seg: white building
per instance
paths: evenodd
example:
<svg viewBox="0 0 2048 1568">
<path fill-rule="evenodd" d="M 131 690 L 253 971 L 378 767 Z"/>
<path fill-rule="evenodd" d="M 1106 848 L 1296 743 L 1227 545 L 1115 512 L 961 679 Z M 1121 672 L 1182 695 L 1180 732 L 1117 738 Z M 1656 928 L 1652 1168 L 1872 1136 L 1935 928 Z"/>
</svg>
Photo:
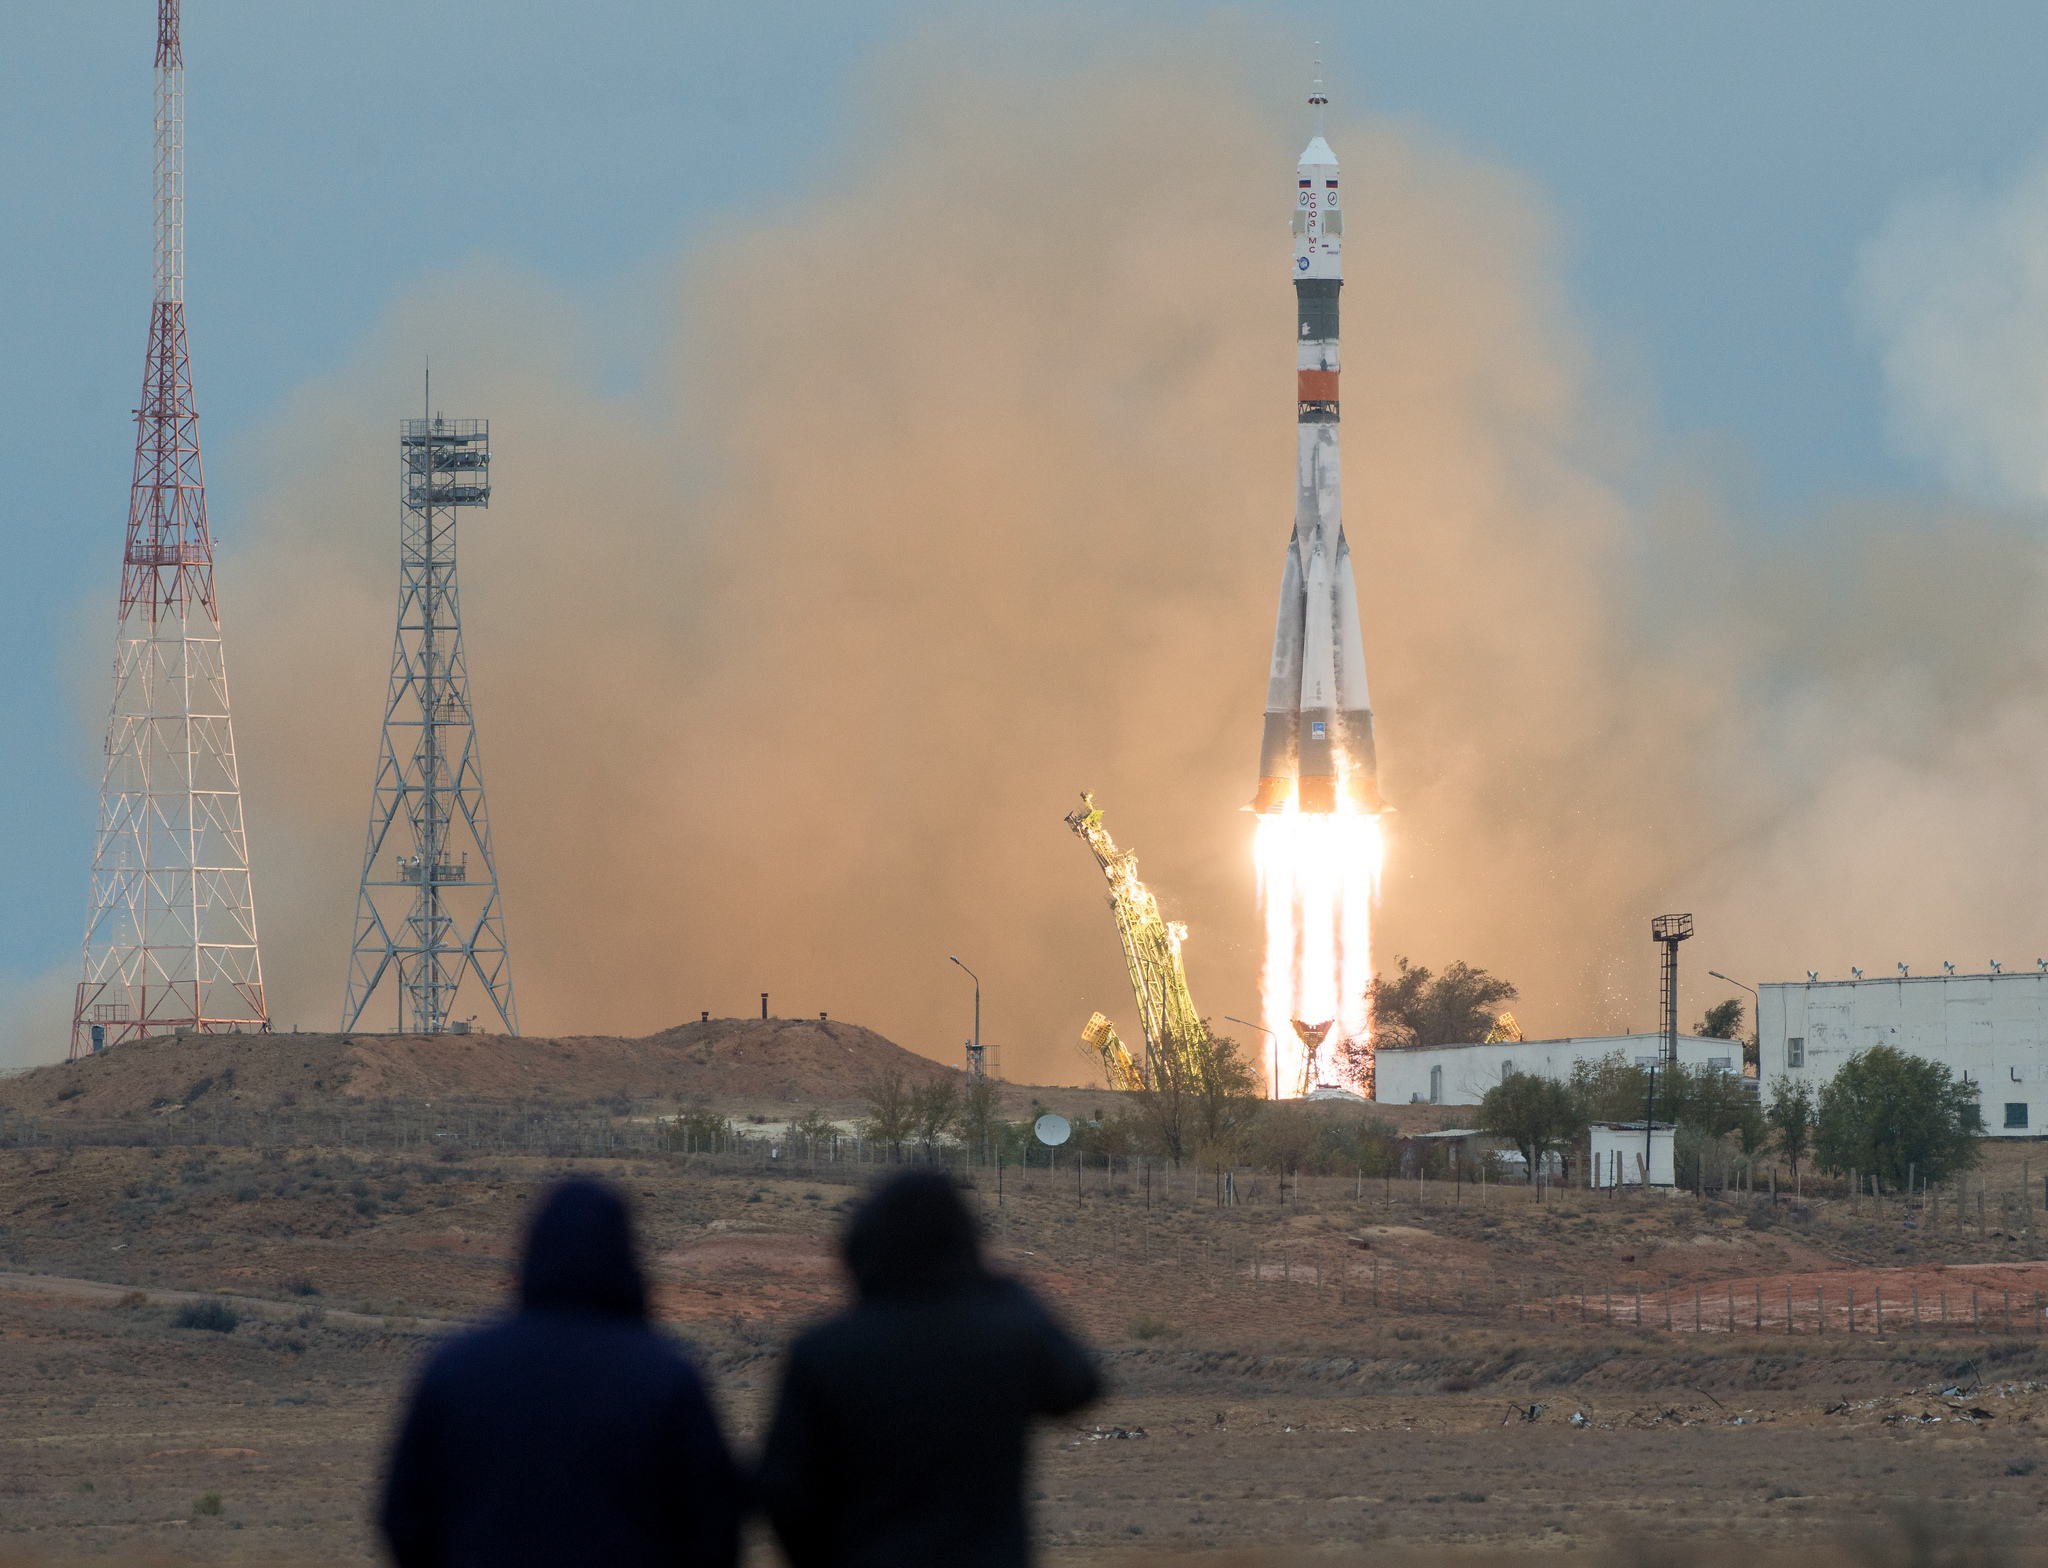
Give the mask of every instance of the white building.
<svg viewBox="0 0 2048 1568">
<path fill-rule="evenodd" d="M 1650 1186 L 1675 1186 L 1674 1126 L 1667 1123 L 1651 1123 L 1646 1132 L 1643 1121 L 1630 1123 L 1593 1122 L 1589 1128 L 1589 1158 L 1586 1164 L 1586 1182 L 1590 1187 L 1641 1185 L 1646 1165 Z"/>
<path fill-rule="evenodd" d="M 1763 984 L 1759 989 L 1758 1028 L 1762 1090 L 1766 1102 L 1780 1079 L 1804 1080 L 1818 1090 L 1850 1056 L 1879 1043 L 1940 1064 L 1980 1089 L 1979 1107 L 1989 1135 L 2028 1138 L 2048 1128 L 2048 972 L 2032 971 L 2008 974 L 1942 975 Z"/>
<path fill-rule="evenodd" d="M 1665 1037 L 1660 1033 L 1479 1044 L 1386 1048 L 1376 1054 L 1375 1101 L 1385 1104 L 1475 1105 L 1509 1073 L 1519 1071 L 1568 1081 L 1577 1065 L 1619 1054 L 1629 1064 L 1650 1066 L 1660 1059 Z M 1715 1067 L 1738 1074 L 1743 1070 L 1741 1042 L 1681 1034 L 1678 1041 L 1679 1062 L 1691 1068 Z"/>
</svg>

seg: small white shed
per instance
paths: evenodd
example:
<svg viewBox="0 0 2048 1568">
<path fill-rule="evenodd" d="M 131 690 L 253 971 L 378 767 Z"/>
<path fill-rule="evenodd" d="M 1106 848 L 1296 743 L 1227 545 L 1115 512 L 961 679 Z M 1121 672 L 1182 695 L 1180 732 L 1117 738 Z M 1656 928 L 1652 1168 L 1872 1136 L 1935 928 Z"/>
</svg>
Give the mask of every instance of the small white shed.
<svg viewBox="0 0 2048 1568">
<path fill-rule="evenodd" d="M 1586 1170 L 1588 1186 L 1596 1188 L 1642 1184 L 1645 1162 L 1651 1186 L 1675 1186 L 1674 1124 L 1633 1122 L 1594 1122 L 1589 1129 L 1589 1158 Z"/>
</svg>

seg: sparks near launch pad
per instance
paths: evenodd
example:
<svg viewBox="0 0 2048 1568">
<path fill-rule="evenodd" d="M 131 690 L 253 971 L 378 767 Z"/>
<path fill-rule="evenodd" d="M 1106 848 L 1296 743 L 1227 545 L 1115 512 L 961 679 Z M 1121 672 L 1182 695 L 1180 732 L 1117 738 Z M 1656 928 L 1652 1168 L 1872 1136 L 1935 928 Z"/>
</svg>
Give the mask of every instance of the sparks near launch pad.
<svg viewBox="0 0 2048 1568">
<path fill-rule="evenodd" d="M 1353 567 L 1342 521 L 1339 428 L 1339 306 L 1344 222 L 1337 160 L 1322 132 L 1326 96 L 1319 76 L 1309 95 L 1317 126 L 1298 164 L 1293 219 L 1293 275 L 1297 301 L 1297 465 L 1295 519 L 1284 561 L 1264 720 L 1259 783 L 1250 809 L 1259 814 L 1256 854 L 1266 938 L 1262 983 L 1263 1022 L 1277 1042 L 1274 1093 L 1305 1095 L 1339 1075 L 1350 1076 L 1369 1099 L 1373 1088 L 1367 993 L 1372 978 L 1370 926 L 1379 883 L 1381 794 Z"/>
</svg>

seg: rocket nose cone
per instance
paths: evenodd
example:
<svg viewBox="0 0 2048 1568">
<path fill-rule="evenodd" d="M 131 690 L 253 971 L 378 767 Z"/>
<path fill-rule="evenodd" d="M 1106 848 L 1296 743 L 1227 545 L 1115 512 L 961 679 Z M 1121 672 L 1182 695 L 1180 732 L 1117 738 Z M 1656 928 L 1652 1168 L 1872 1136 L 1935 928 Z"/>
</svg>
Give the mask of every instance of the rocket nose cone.
<svg viewBox="0 0 2048 1568">
<path fill-rule="evenodd" d="M 1324 138 L 1319 135 L 1311 140 L 1298 161 L 1301 167 L 1335 168 L 1337 163 L 1334 152 Z"/>
</svg>

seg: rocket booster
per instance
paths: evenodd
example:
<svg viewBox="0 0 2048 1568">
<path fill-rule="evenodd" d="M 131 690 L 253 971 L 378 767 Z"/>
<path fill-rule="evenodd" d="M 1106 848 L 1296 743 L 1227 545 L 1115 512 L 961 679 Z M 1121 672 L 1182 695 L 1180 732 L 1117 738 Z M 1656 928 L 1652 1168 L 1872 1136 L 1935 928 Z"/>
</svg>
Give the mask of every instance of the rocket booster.
<svg viewBox="0 0 2048 1568">
<path fill-rule="evenodd" d="M 1309 101 L 1316 109 L 1317 131 L 1300 158 L 1293 221 L 1293 270 L 1298 310 L 1297 486 L 1294 527 L 1285 558 L 1265 713 L 1259 784 L 1252 811 L 1332 814 L 1341 809 L 1374 816 L 1389 809 L 1379 795 L 1372 721 L 1350 552 L 1342 527 L 1339 431 L 1339 294 L 1342 284 L 1342 216 L 1337 160 L 1322 134 L 1323 87 L 1318 78 Z"/>
</svg>

